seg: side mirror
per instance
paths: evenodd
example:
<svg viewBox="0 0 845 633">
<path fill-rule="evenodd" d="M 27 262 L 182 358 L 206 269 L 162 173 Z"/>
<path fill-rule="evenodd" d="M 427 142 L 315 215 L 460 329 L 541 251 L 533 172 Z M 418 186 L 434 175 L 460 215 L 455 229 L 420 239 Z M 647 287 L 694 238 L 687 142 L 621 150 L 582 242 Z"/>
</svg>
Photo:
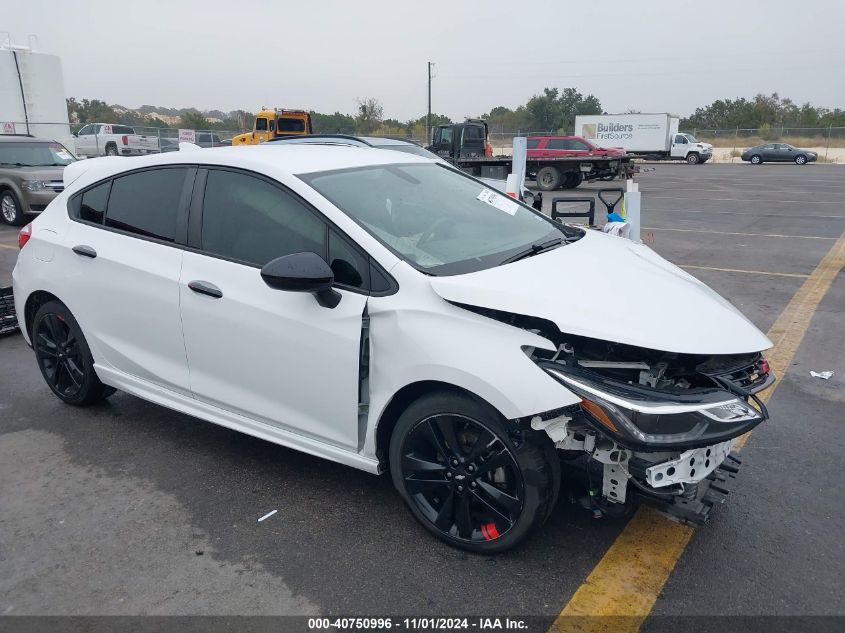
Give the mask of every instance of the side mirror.
<svg viewBox="0 0 845 633">
<path fill-rule="evenodd" d="M 72 135 L 74 138 L 78 138 L 78 134 L 77 133 L 73 133 Z"/>
<path fill-rule="evenodd" d="M 260 274 L 265 283 L 270 287 L 276 289 L 295 292 L 305 292 L 314 294 L 317 301 L 323 307 L 332 308 L 336 307 L 340 301 L 342 295 L 332 288 L 334 281 L 334 275 L 331 269 L 322 257 L 312 252 L 300 252 L 276 258 L 265 265 L 262 269 Z"/>
</svg>

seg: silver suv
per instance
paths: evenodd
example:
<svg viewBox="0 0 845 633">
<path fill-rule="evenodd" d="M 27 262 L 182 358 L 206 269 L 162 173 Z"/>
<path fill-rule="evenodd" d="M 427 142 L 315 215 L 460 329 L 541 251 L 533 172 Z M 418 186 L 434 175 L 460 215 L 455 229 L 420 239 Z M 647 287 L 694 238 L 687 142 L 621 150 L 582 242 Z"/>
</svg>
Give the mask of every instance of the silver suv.
<svg viewBox="0 0 845 633">
<path fill-rule="evenodd" d="M 7 224 L 18 226 L 25 224 L 25 214 L 38 214 L 64 189 L 62 174 L 64 166 L 76 160 L 72 153 L 60 143 L 51 140 L 34 138 L 28 135 L 0 136 L 0 220 Z"/>
</svg>

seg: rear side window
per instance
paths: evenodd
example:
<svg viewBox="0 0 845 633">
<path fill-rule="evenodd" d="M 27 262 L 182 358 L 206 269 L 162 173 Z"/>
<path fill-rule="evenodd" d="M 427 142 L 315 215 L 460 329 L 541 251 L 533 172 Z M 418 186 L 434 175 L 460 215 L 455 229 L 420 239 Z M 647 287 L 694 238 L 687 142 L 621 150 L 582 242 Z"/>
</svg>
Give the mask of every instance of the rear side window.
<svg viewBox="0 0 845 633">
<path fill-rule="evenodd" d="M 265 181 L 246 174 L 212 169 L 208 174 L 203 207 L 202 234 L 202 249 L 209 253 L 261 266 L 276 258 L 293 253 L 311 251 L 325 258 L 326 251 L 326 224 L 296 197 Z"/>
<path fill-rule="evenodd" d="M 305 132 L 305 122 L 303 119 L 293 118 L 280 118 L 278 120 L 278 132 Z"/>
<path fill-rule="evenodd" d="M 110 182 L 106 182 L 86 191 L 82 194 L 78 213 L 78 217 L 82 220 L 98 224 L 102 224 L 105 213 L 109 195 Z"/>
<path fill-rule="evenodd" d="M 483 128 L 476 126 L 467 126 L 464 130 L 464 142 L 470 141 L 471 142 L 483 141 L 484 137 Z"/>
<path fill-rule="evenodd" d="M 115 134 L 128 135 L 132 135 L 136 133 L 133 128 L 126 126 L 120 126 L 116 125 L 112 127 L 112 132 Z"/>
<path fill-rule="evenodd" d="M 548 149 L 561 150 L 566 150 L 571 149 L 571 147 L 569 139 L 549 139 L 547 146 Z"/>
<path fill-rule="evenodd" d="M 527 144 L 527 149 L 537 149 L 539 145 L 539 139 L 528 139 Z"/>
<path fill-rule="evenodd" d="M 120 177 L 114 179 L 108 203 L 105 226 L 122 230 L 142 236 L 173 242 L 175 238 L 178 210 L 187 172 L 187 168 L 169 168 L 144 171 Z"/>
</svg>

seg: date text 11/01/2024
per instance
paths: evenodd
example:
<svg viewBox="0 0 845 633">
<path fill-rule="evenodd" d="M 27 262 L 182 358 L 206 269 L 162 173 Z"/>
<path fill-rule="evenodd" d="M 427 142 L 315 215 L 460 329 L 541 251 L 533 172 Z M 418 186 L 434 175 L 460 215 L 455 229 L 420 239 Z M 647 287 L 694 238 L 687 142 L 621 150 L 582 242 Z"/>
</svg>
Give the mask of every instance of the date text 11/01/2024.
<svg viewBox="0 0 845 633">
<path fill-rule="evenodd" d="M 331 630 L 387 630 L 391 629 L 404 630 L 522 630 L 527 629 L 527 624 L 524 620 L 516 618 L 482 617 L 473 618 L 461 617 L 412 617 L 402 618 L 380 617 L 366 617 L 346 618 L 308 618 L 308 631 Z"/>
</svg>

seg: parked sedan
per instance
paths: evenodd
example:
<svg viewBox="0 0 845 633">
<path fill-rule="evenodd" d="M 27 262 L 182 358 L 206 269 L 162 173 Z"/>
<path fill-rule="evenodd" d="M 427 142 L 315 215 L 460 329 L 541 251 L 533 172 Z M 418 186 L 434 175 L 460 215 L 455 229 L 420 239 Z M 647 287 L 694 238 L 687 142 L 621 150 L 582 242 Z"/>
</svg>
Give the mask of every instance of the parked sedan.
<svg viewBox="0 0 845 633">
<path fill-rule="evenodd" d="M 36 138 L 26 135 L 0 135 L 0 221 L 17 227 L 25 223 L 26 214 L 40 214 L 64 187 L 62 175 L 64 166 L 77 160 L 69 150 L 56 141 Z"/>
<path fill-rule="evenodd" d="M 646 498 L 687 521 L 704 521 L 735 466 L 726 463 L 734 440 L 767 419 L 766 406 L 748 404 L 750 396 L 774 381 L 760 352 L 773 344 L 728 302 L 642 244 L 562 224 L 444 164 L 413 155 L 367 147 L 262 146 L 167 153 L 125 161 L 94 159 L 66 167 L 68 188 L 19 235 L 20 251 L 13 274 L 15 303 L 23 335 L 50 390 L 68 405 L 90 405 L 119 389 L 186 414 L 371 473 L 387 472 L 416 520 L 447 543 L 477 552 L 495 553 L 516 545 L 553 512 L 561 482 L 561 460 L 587 468 L 596 486 L 582 492 L 590 507 L 623 513 L 637 498 Z M 579 272 L 609 263 L 626 272 L 625 283 L 609 286 Z"/>
<path fill-rule="evenodd" d="M 761 164 L 764 162 L 793 162 L 800 165 L 816 161 L 818 157 L 817 153 L 808 150 L 796 148 L 792 145 L 781 143 L 768 143 L 749 148 L 744 150 L 741 155 L 741 159 L 752 164 Z"/>
</svg>

